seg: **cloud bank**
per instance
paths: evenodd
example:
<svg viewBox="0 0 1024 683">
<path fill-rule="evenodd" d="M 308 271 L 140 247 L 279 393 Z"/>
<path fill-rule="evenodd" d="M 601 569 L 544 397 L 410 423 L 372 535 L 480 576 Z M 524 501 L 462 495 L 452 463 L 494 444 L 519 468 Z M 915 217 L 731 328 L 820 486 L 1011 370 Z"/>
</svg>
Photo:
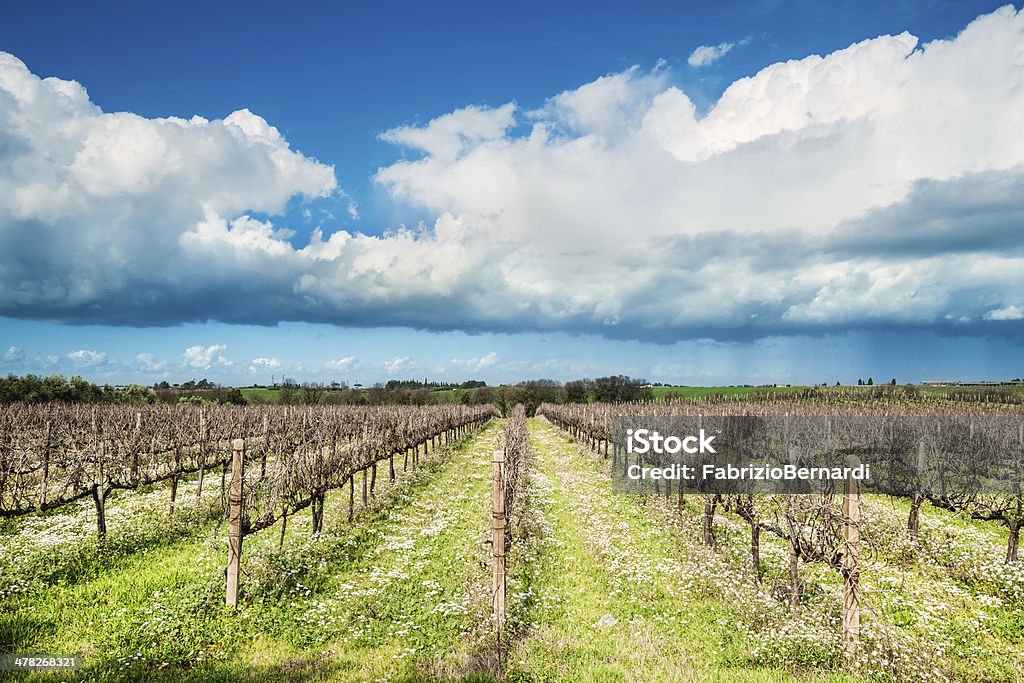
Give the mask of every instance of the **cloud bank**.
<svg viewBox="0 0 1024 683">
<path fill-rule="evenodd" d="M 465 107 L 421 126 L 394 128 L 380 136 L 414 155 L 377 171 L 376 181 L 396 201 L 437 216 L 433 225 L 376 235 L 315 230 L 306 241 L 271 220 L 292 197 L 322 197 L 339 191 L 332 168 L 293 150 L 273 126 L 245 109 L 220 120 L 151 119 L 99 110 L 78 83 L 35 76 L 11 54 L 0 59 L 0 316 L 141 327 L 204 320 L 266 324 L 292 320 L 350 325 L 498 331 L 560 330 L 656 341 L 701 337 L 736 338 L 881 327 L 962 329 L 977 333 L 1020 334 L 1024 301 L 1024 15 L 1009 6 L 975 21 L 954 38 L 921 45 L 908 33 L 865 40 L 825 56 L 774 64 L 732 84 L 704 116 L 663 67 L 612 74 L 552 97 L 538 109 Z M 198 369 L 218 362 L 222 349 L 198 347 L 185 363 Z"/>
</svg>

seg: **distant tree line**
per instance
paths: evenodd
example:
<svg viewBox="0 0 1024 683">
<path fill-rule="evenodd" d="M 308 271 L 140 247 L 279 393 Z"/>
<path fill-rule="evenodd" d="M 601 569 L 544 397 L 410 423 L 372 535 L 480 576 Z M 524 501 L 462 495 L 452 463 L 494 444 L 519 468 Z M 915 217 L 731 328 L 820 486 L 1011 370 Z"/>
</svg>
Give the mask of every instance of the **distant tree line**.
<svg viewBox="0 0 1024 683">
<path fill-rule="evenodd" d="M 76 375 L 69 379 L 56 374 L 43 377 L 32 374 L 17 376 L 12 374 L 0 379 L 0 403 L 11 403 L 15 402 L 32 403 L 60 402 L 67 403 L 98 403 L 143 404 L 156 402 L 156 393 L 146 386 L 130 385 L 121 387 L 101 386 L 87 381 Z"/>
<path fill-rule="evenodd" d="M 315 405 L 319 404 L 334 405 L 425 405 L 459 403 L 467 405 L 481 405 L 493 402 L 494 389 L 485 386 L 472 389 L 463 389 L 457 385 L 448 390 L 442 390 L 431 388 L 409 388 L 401 386 L 376 385 L 368 388 L 354 387 L 331 387 L 316 383 L 295 383 L 287 382 L 278 386 L 276 402 L 294 405 L 300 404 Z M 259 402 L 264 399 L 249 397 L 250 402 Z"/>
<path fill-rule="evenodd" d="M 198 381 L 192 380 L 179 384 L 172 385 L 165 381 L 160 382 L 154 385 L 156 400 L 162 403 L 202 404 L 224 404 L 243 405 L 247 402 L 238 388 L 222 387 L 204 378 Z"/>
<path fill-rule="evenodd" d="M 487 386 L 485 381 L 471 380 L 460 383 L 429 382 L 426 380 L 421 381 L 417 380 L 401 380 L 391 379 L 383 386 L 386 390 L 391 391 L 401 389 L 411 390 L 424 389 L 435 391 L 440 391 L 458 389 L 473 389 Z"/>
<path fill-rule="evenodd" d="M 504 414 L 517 404 L 523 404 L 528 414 L 532 416 L 541 403 L 566 403 L 648 401 L 654 398 L 652 388 L 645 380 L 615 375 L 593 379 L 573 380 L 564 384 L 548 379 L 529 380 L 515 384 L 490 387 L 478 380 L 448 384 L 411 380 L 394 380 L 367 388 L 337 383 L 330 385 L 311 382 L 299 383 L 287 378 L 277 387 L 276 402 L 291 405 L 424 405 L 450 403 L 473 405 L 493 404 Z M 257 403 L 267 400 L 251 394 L 247 399 L 240 389 L 220 386 L 204 378 L 173 385 L 163 380 L 151 388 L 133 385 L 125 387 L 97 386 L 78 377 L 66 379 L 58 374 L 43 378 L 33 375 L 18 377 L 12 375 L 0 381 L 0 402 L 18 402 L 41 403 L 51 401 L 68 402 L 153 403 L 203 403 L 234 404 Z"/>
<path fill-rule="evenodd" d="M 533 415 L 540 403 L 648 401 L 654 398 L 651 386 L 644 380 L 617 375 L 593 379 L 574 380 L 564 384 L 548 379 L 530 380 L 511 385 L 489 387 L 483 382 L 475 381 L 446 385 L 414 381 L 410 382 L 394 380 L 368 388 L 352 387 L 342 384 L 333 387 L 317 383 L 298 383 L 288 379 L 278 387 L 277 402 L 286 404 L 419 405 L 456 402 L 468 405 L 493 404 L 504 414 L 517 404 L 523 404 L 528 415 Z"/>
<path fill-rule="evenodd" d="M 594 379 L 582 379 L 569 381 L 562 385 L 552 380 L 535 380 L 499 387 L 494 402 L 503 414 L 517 403 L 523 403 L 528 415 L 534 415 L 540 403 L 569 403 L 650 401 L 654 399 L 654 394 L 650 384 L 646 380 L 631 378 L 622 374 Z"/>
</svg>

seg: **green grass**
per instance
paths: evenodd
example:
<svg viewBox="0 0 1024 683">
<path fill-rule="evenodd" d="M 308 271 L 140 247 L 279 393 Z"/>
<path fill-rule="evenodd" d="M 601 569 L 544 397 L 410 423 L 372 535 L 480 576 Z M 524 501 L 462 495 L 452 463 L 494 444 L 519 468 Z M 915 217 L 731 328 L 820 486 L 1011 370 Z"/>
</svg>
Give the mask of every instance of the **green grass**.
<svg viewBox="0 0 1024 683">
<path fill-rule="evenodd" d="M 253 388 L 239 388 L 244 399 L 249 402 L 277 403 L 279 398 L 279 393 L 277 389 L 269 388 Z"/>
</svg>

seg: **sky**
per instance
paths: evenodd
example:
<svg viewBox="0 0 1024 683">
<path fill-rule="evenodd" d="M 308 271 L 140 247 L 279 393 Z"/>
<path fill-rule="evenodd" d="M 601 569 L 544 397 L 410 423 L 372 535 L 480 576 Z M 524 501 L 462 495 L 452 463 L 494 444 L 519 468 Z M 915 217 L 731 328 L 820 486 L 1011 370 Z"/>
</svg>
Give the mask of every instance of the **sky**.
<svg viewBox="0 0 1024 683">
<path fill-rule="evenodd" d="M 0 0 L 0 373 L 64 373 L 112 383 L 209 378 L 231 386 L 294 379 L 368 384 L 393 378 L 502 383 L 543 376 L 560 380 L 622 373 L 670 384 L 739 384 L 1000 379 L 1024 376 L 1024 15 L 1018 6 L 979 2 L 749 3 L 518 3 L 514 8 L 463 3 L 306 4 L 285 10 L 271 3 L 17 3 Z"/>
</svg>

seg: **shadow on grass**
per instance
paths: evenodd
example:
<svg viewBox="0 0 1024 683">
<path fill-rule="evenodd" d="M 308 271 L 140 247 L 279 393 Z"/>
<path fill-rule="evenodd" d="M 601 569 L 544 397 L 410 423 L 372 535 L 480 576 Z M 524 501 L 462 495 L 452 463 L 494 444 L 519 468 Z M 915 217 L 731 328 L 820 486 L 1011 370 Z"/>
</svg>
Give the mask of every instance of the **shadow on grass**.
<svg viewBox="0 0 1024 683">
<path fill-rule="evenodd" d="M 16 653 L 21 652 L 27 652 L 32 643 L 37 641 L 49 630 L 54 626 L 51 621 L 12 612 L 0 612 L 0 652 Z"/>
</svg>

